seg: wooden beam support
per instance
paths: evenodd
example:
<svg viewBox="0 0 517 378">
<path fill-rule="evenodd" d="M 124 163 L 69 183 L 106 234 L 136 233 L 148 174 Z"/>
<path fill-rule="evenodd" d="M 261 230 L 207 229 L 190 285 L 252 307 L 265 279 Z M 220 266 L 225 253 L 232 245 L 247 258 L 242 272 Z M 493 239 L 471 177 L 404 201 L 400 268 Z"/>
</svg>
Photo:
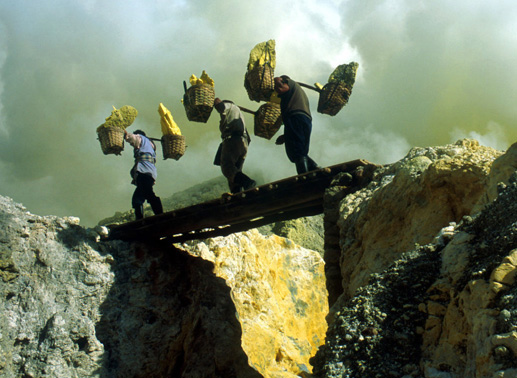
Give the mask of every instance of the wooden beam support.
<svg viewBox="0 0 517 378">
<path fill-rule="evenodd" d="M 322 213 L 323 209 L 321 204 L 316 204 L 311 207 L 307 207 L 294 210 L 281 212 L 276 214 L 234 224 L 214 229 L 210 229 L 198 230 L 165 238 L 166 241 L 173 243 L 180 243 L 188 240 L 203 239 L 219 236 L 226 236 L 233 233 L 245 231 L 273 223 L 297 218 L 317 215 Z"/>
</svg>

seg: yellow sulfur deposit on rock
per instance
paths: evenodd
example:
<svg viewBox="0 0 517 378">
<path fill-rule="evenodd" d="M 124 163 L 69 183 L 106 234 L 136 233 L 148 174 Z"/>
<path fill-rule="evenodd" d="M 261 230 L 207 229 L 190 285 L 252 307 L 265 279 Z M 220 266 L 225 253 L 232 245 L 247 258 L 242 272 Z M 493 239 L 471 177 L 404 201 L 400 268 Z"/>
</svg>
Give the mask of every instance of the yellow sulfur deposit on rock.
<svg viewBox="0 0 517 378">
<path fill-rule="evenodd" d="M 231 291 L 231 296 L 235 306 L 236 315 L 242 327 L 241 343 L 251 365 L 264 377 L 290 378 L 309 375 L 311 367 L 309 360 L 324 342 L 327 325 L 325 318 L 328 312 L 327 292 L 325 286 L 324 261 L 318 253 L 304 248 L 287 239 L 274 235 L 266 238 L 255 229 L 242 233 L 233 234 L 224 238 L 220 237 L 207 240 L 189 248 L 189 253 L 212 262 L 214 275 L 223 279 Z"/>
<path fill-rule="evenodd" d="M 111 127 L 113 126 L 125 129 L 131 125 L 134 121 L 138 115 L 138 111 L 134 107 L 126 105 L 117 110 L 113 105 L 113 110 L 110 116 L 105 119 L 106 122 L 97 128 L 97 132 L 99 132 L 100 128 L 105 127 Z"/>
<path fill-rule="evenodd" d="M 255 46 L 250 52 L 250 54 L 248 66 L 248 70 L 252 70 L 256 65 L 263 66 L 267 63 L 274 69 L 276 64 L 275 40 L 268 40 L 270 41 L 260 43 Z"/>
<path fill-rule="evenodd" d="M 209 77 L 209 76 L 204 69 L 201 75 L 198 79 L 193 73 L 191 76 L 189 80 L 189 81 L 192 86 L 202 84 L 207 84 L 213 87 L 214 87 L 214 83 L 215 84 L 213 79 Z"/>
<path fill-rule="evenodd" d="M 181 130 L 173 119 L 170 111 L 161 103 L 159 103 L 158 111 L 161 117 L 160 121 L 161 125 L 162 133 L 164 135 L 181 135 Z"/>
</svg>

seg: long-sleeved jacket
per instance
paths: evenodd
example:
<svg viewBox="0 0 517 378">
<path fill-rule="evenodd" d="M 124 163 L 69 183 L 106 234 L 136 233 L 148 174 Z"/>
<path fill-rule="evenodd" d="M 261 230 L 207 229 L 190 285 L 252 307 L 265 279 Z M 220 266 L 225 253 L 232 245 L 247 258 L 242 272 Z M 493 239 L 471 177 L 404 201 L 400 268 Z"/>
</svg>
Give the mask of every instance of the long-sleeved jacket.
<svg viewBox="0 0 517 378">
<path fill-rule="evenodd" d="M 311 119 L 312 119 L 307 95 L 298 83 L 292 79 L 288 79 L 287 84 L 289 86 L 289 90 L 285 93 L 279 96 L 281 100 L 281 104 L 280 102 L 282 116 L 287 116 L 299 113 L 302 113 L 306 115 Z"/>
<path fill-rule="evenodd" d="M 238 106 L 233 103 L 229 101 L 224 101 L 225 108 L 221 115 L 221 118 L 219 127 L 221 134 L 221 138 L 224 140 L 233 136 L 241 136 L 247 139 L 249 139 L 248 133 L 245 124 L 244 118 L 242 113 Z"/>
<path fill-rule="evenodd" d="M 128 132 L 125 137 L 125 139 L 130 145 L 134 147 L 134 151 L 135 165 L 132 170 L 136 173 L 136 172 L 150 175 L 156 180 L 157 172 L 155 164 L 156 160 L 156 156 L 155 145 L 146 137 L 142 135 L 137 134 L 133 134 Z"/>
</svg>

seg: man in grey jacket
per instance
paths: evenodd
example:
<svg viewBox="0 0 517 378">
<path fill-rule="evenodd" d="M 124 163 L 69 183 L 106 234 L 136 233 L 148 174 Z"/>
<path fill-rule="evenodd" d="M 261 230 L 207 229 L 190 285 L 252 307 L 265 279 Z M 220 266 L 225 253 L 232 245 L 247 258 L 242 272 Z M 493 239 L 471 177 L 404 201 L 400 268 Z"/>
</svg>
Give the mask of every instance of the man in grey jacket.
<svg viewBox="0 0 517 378">
<path fill-rule="evenodd" d="M 242 172 L 242 168 L 246 157 L 250 138 L 246 128 L 243 115 L 238 106 L 230 101 L 217 98 L 214 101 L 214 106 L 221 116 L 219 126 L 222 141 L 215 159 L 214 164 L 220 165 L 223 175 L 227 178 L 229 187 L 231 193 L 235 193 L 252 188 L 256 186 L 256 182 Z"/>
</svg>

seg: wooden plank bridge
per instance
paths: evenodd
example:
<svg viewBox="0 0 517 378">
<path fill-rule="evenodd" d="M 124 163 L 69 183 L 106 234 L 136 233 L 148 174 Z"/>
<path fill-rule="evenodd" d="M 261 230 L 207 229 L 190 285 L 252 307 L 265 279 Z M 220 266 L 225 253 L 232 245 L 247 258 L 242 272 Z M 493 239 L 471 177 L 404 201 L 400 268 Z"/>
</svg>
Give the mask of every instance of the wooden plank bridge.
<svg viewBox="0 0 517 378">
<path fill-rule="evenodd" d="M 340 173 L 349 173 L 344 178 L 343 189 L 351 193 L 365 186 L 372 180 L 373 171 L 379 166 L 364 160 L 354 160 L 283 179 L 235 194 L 225 193 L 219 198 L 184 208 L 122 224 L 108 226 L 110 230 L 109 238 L 129 241 L 164 240 L 177 243 L 189 240 L 228 235 L 280 221 L 315 215 L 323 213 L 323 197 L 332 180 Z"/>
</svg>

